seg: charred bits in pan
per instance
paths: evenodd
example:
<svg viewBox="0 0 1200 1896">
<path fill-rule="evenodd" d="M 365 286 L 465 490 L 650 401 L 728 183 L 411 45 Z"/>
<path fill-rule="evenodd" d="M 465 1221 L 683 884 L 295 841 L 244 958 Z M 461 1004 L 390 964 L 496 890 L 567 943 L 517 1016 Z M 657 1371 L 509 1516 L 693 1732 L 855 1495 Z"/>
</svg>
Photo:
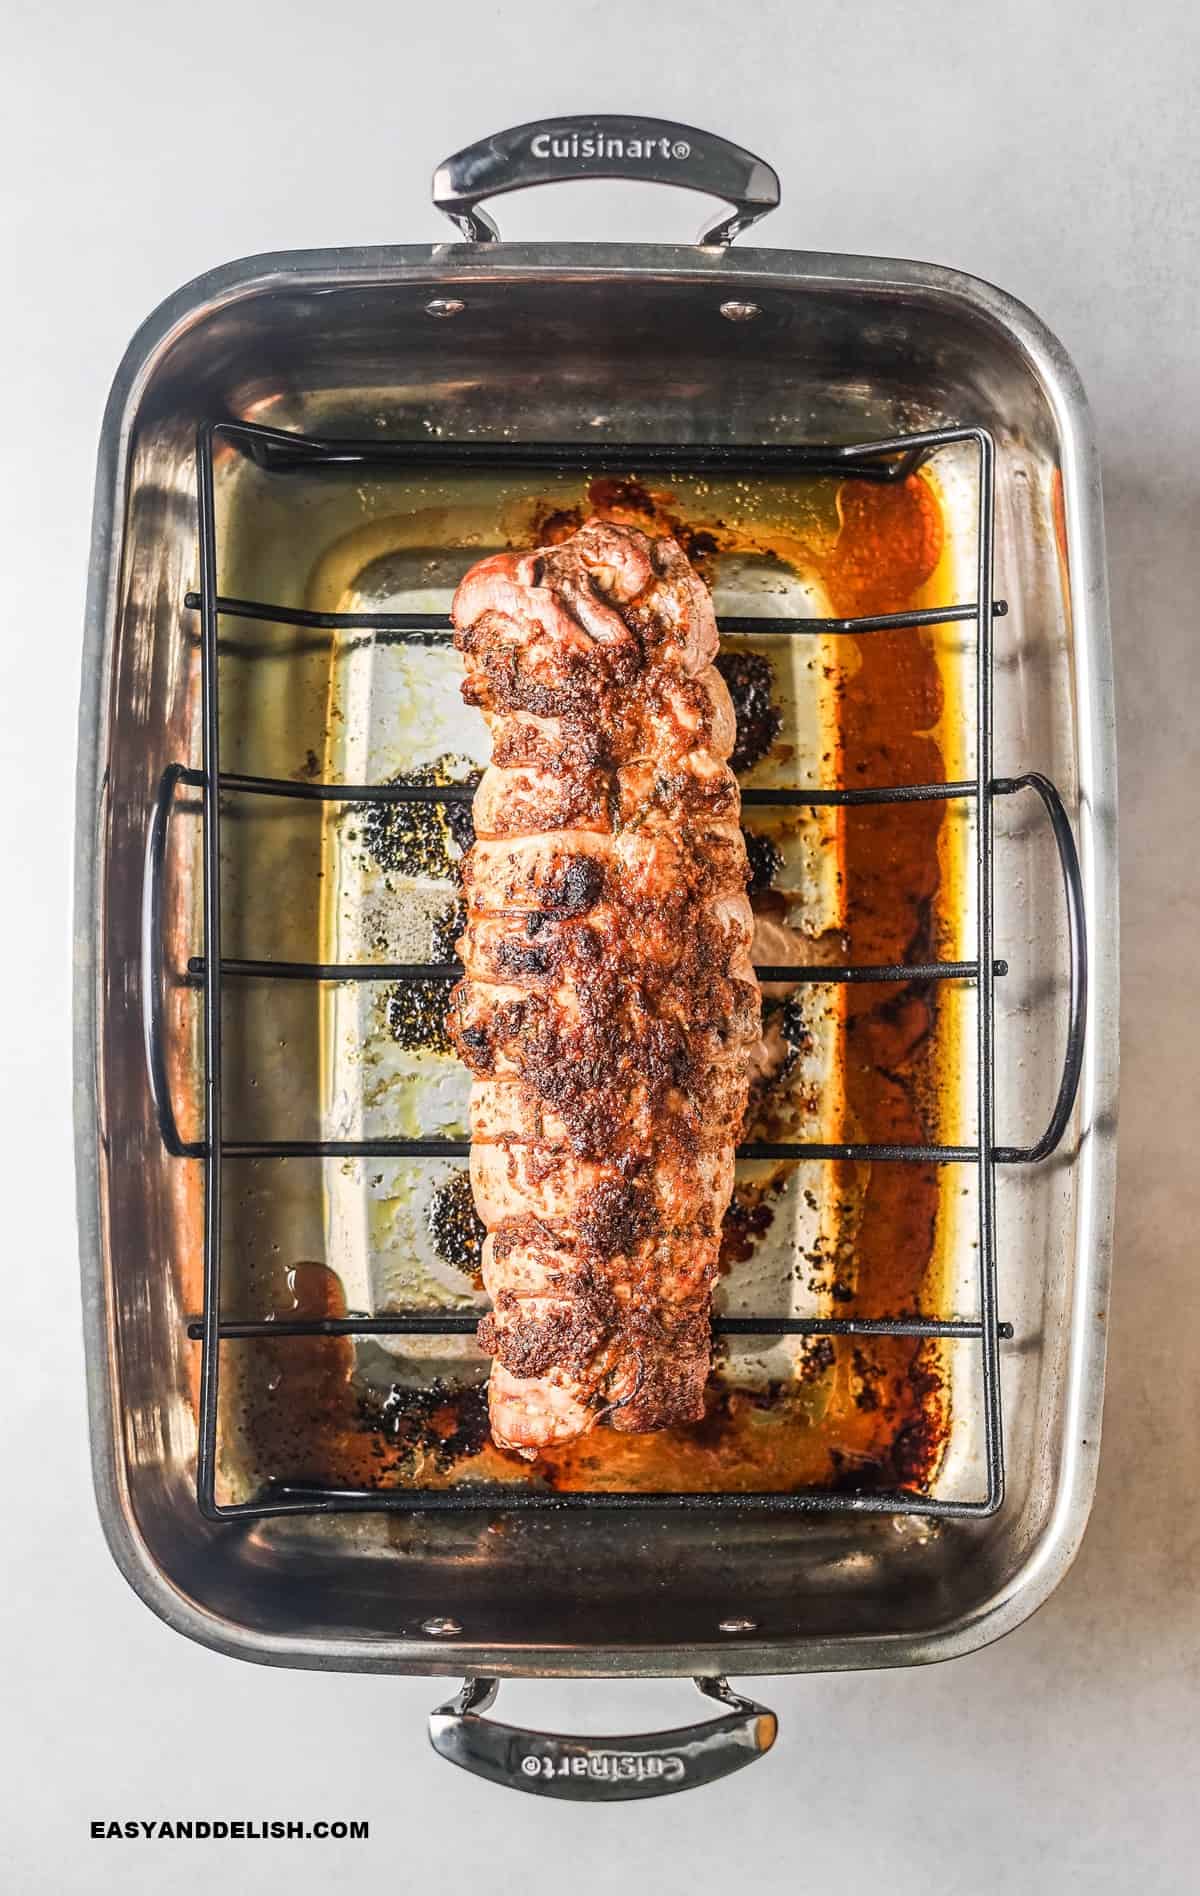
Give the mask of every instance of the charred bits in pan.
<svg viewBox="0 0 1200 1896">
<path fill-rule="evenodd" d="M 458 940 L 466 927 L 467 915 L 465 903 L 458 899 L 448 904 L 434 916 L 431 926 L 430 953 L 433 961 L 452 961 L 456 956 Z"/>
<path fill-rule="evenodd" d="M 475 840 L 470 803 L 395 802 L 353 806 L 361 822 L 363 843 L 376 864 L 387 874 L 456 881 L 462 856 Z M 478 770 L 467 760 L 447 754 L 427 765 L 418 766 L 390 780 L 398 785 L 427 786 L 473 784 L 478 781 Z"/>
<path fill-rule="evenodd" d="M 742 833 L 746 848 L 751 874 L 747 891 L 752 901 L 755 896 L 764 894 L 771 889 L 784 861 L 782 852 L 772 838 L 766 835 L 743 828 Z"/>
<path fill-rule="evenodd" d="M 782 715 L 773 700 L 775 681 L 774 668 L 769 658 L 760 653 L 724 651 L 714 662 L 729 691 L 736 717 L 736 741 L 730 764 L 736 773 L 745 772 L 768 755 L 782 729 Z"/>
<path fill-rule="evenodd" d="M 437 1378 L 421 1389 L 395 1384 L 384 1398 L 367 1397 L 361 1407 L 361 1420 L 366 1429 L 382 1438 L 378 1452 L 386 1445 L 398 1459 L 389 1474 L 411 1472 L 430 1461 L 439 1472 L 447 1472 L 460 1460 L 476 1456 L 488 1445 L 489 1435 L 486 1383 L 464 1387 Z"/>
<path fill-rule="evenodd" d="M 436 1252 L 443 1262 L 472 1278 L 480 1268 L 482 1246 L 486 1231 L 476 1212 L 468 1170 L 457 1168 L 440 1181 L 433 1190 L 426 1211 L 426 1219 Z"/>
<path fill-rule="evenodd" d="M 362 825 L 362 841 L 370 856 L 385 874 L 457 882 L 462 858 L 475 839 L 470 802 L 359 804 L 355 809 Z M 385 1014 L 388 1032 L 404 1051 L 452 1052 L 445 1019 L 451 983 L 447 978 L 433 977 L 397 984 L 386 997 Z M 446 754 L 430 764 L 413 768 L 391 780 L 398 784 L 418 786 L 472 784 L 479 776 L 468 760 Z M 431 959 L 438 961 L 450 960 L 466 915 L 457 900 L 438 913 L 431 926 Z"/>
<path fill-rule="evenodd" d="M 428 1051 L 448 1055 L 452 1050 L 447 1024 L 447 1006 L 453 978 L 438 977 L 400 982 L 390 990 L 386 1004 L 386 1022 L 391 1037 L 405 1052 Z"/>
</svg>

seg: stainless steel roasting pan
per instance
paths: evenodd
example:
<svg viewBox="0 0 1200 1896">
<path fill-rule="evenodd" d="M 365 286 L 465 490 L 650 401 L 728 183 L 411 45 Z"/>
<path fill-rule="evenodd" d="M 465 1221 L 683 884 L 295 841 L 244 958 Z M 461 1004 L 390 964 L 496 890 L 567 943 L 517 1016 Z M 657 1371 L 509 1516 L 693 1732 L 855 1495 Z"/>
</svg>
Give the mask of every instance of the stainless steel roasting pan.
<svg viewBox="0 0 1200 1896">
<path fill-rule="evenodd" d="M 489 1776 L 551 1795 L 621 1797 L 674 1791 L 750 1760 L 772 1741 L 771 1715 L 724 1688 L 722 1675 L 906 1665 L 964 1654 L 1014 1628 L 1045 1600 L 1072 1561 L 1089 1512 L 1098 1455 L 1114 1180 L 1117 989 L 1113 711 L 1099 468 L 1084 396 L 1065 350 L 1029 311 L 999 290 L 950 270 L 904 261 L 729 247 L 729 238 L 778 200 L 771 167 L 691 127 L 610 118 L 525 126 L 459 155 L 436 174 L 435 199 L 461 227 L 461 242 L 257 256 L 199 277 L 147 318 L 116 373 L 100 442 L 84 656 L 78 792 L 75 1027 L 78 1190 L 94 1480 L 112 1555 L 136 1591 L 171 1626 L 223 1652 L 269 1664 L 465 1676 L 465 1693 L 433 1718 L 438 1749 Z M 964 696 L 988 837 L 966 922 L 987 924 L 1004 979 L 979 964 L 978 998 L 995 1010 L 980 1092 L 977 1043 L 965 1037 L 968 1094 L 988 1116 L 964 1135 L 989 1147 L 979 1168 L 989 1264 L 973 1307 L 970 1270 L 958 1282 L 971 1362 L 952 1385 L 959 1448 L 934 1491 L 878 1506 L 843 1482 L 839 1505 L 746 1506 L 727 1495 L 523 1507 L 499 1494 L 406 1509 L 288 1503 L 239 1515 L 234 1449 L 198 1477 L 199 1425 L 246 1219 L 302 1257 L 328 1256 L 342 1164 L 291 1160 L 290 1185 L 243 1201 L 226 1158 L 224 1302 L 205 1307 L 207 1141 L 224 1108 L 227 1136 L 263 1137 L 269 1092 L 273 1137 L 326 1133 L 300 1050 L 312 994 L 299 982 L 225 984 L 223 1100 L 205 1094 L 204 952 L 304 958 L 308 920 L 279 864 L 315 863 L 301 803 L 214 823 L 206 776 L 221 738 L 221 770 L 304 783 L 328 763 L 328 640 L 303 634 L 313 572 L 336 546 L 377 524 L 417 505 L 383 473 L 343 466 L 329 505 L 302 448 L 287 491 L 271 487 L 271 448 L 245 453 L 241 424 L 316 443 L 408 444 L 432 481 L 448 481 L 436 448 L 471 443 L 501 484 L 531 444 L 573 444 L 580 465 L 653 468 L 660 448 L 703 469 L 821 444 L 826 457 L 913 436 L 947 446 L 946 506 L 968 476 L 995 487 L 961 510 L 967 622 L 949 626 L 969 664 L 987 616 L 993 642 L 980 693 Z M 691 184 L 731 207 L 696 246 L 502 244 L 478 200 L 516 185 L 596 173 Z M 571 1741 L 513 1732 L 483 1717 L 494 1680 L 505 1675 L 694 1676 L 721 1704 L 715 1725 L 637 1739 Z M 444 610 L 453 578 L 430 527 L 423 574 L 387 572 L 372 597 Z M 976 1427 L 979 1340 L 996 1378 L 996 1438 Z M 227 596 L 288 603 L 290 623 L 219 615 Z M 1064 1118 L 1053 1154 L 1035 1159 L 1057 1096 Z M 223 886 L 224 938 L 210 932 L 214 867 Z M 324 1041 L 311 1084 L 324 1087 L 337 1051 Z M 327 1182 L 315 1212 L 300 1202 L 312 1176 Z M 444 484 L 424 506 L 459 504 Z"/>
</svg>

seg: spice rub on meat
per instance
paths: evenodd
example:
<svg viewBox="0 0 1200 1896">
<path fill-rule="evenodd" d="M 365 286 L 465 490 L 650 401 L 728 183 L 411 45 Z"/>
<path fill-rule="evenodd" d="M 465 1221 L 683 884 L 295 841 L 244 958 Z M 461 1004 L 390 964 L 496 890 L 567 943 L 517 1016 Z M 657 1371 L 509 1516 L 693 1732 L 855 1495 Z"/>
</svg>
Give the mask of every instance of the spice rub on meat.
<svg viewBox="0 0 1200 1896">
<path fill-rule="evenodd" d="M 616 1430 L 650 1431 L 699 1417 L 709 1364 L 709 1303 L 760 1021 L 738 787 L 728 763 L 736 735 L 728 689 L 713 665 L 718 641 L 711 597 L 674 540 L 592 518 L 560 546 L 482 559 L 463 579 L 454 599 L 455 642 L 465 661 L 464 698 L 484 712 L 494 750 L 473 802 L 476 839 L 463 864 L 467 925 L 457 944 L 466 972 L 451 998 L 450 1035 L 472 1074 L 470 1180 L 486 1230 L 481 1271 L 492 1302 L 479 1342 L 494 1357 L 489 1392 L 492 1438 L 528 1456 L 586 1433 L 601 1419 Z"/>
</svg>

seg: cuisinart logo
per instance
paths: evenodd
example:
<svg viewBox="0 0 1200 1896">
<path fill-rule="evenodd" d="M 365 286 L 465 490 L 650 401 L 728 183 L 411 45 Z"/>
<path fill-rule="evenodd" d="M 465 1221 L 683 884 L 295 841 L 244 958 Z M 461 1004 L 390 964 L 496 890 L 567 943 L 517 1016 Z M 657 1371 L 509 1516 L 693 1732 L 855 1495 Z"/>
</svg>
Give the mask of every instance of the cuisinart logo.
<svg viewBox="0 0 1200 1896">
<path fill-rule="evenodd" d="M 601 1751 L 583 1755 L 555 1757 L 531 1753 L 521 1756 L 520 1767 L 523 1776 L 548 1779 L 572 1777 L 597 1780 L 642 1781 L 661 1779 L 669 1783 L 680 1782 L 686 1775 L 686 1763 L 679 1754 L 669 1753 L 647 1755 Z"/>
<path fill-rule="evenodd" d="M 665 136 L 643 137 L 604 133 L 556 132 L 542 131 L 532 137 L 529 148 L 533 157 L 581 160 L 636 160 L 660 157 L 666 160 L 685 161 L 691 156 L 691 143 L 682 139 L 673 140 Z"/>
</svg>

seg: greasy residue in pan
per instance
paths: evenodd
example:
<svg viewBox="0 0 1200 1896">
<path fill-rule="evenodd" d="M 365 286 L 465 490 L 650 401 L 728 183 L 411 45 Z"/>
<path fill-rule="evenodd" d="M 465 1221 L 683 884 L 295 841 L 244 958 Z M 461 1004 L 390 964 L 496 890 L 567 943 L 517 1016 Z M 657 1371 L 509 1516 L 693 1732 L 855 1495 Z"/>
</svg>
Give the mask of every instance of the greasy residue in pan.
<svg viewBox="0 0 1200 1896">
<path fill-rule="evenodd" d="M 355 1376 L 355 1344 L 349 1339 L 290 1339 L 224 1348 L 242 1392 L 233 1427 L 254 1466 L 289 1479 L 353 1486 L 466 1479 L 538 1482 L 555 1488 L 760 1489 L 820 1485 L 928 1487 L 941 1463 L 950 1418 L 940 1346 L 904 1338 L 811 1339 L 798 1353 L 791 1377 L 750 1390 L 711 1380 L 706 1417 L 697 1425 L 656 1436 L 619 1436 L 602 1429 L 529 1465 L 494 1448 L 487 1437 L 481 1384 L 366 1389 Z M 829 1168 L 846 1217 L 838 1241 L 798 1261 L 837 1315 L 933 1314 L 943 1308 L 936 1233 L 940 1188 L 936 1168 L 921 1165 Z M 944 804 L 866 809 L 836 824 L 847 937 L 859 962 L 929 961 L 943 952 Z M 826 684 L 838 693 L 839 752 L 826 760 L 827 782 L 872 784 L 943 780 L 948 772 L 937 741 L 944 683 L 931 636 L 902 630 L 858 639 Z M 846 483 L 837 494 L 838 531 L 825 548 L 808 541 L 802 550 L 837 615 L 884 613 L 935 602 L 944 535 L 936 487 L 921 475 L 895 486 Z M 933 985 L 841 988 L 845 1118 L 878 1140 L 918 1142 L 937 1136 L 939 991 Z M 648 517 L 669 523 L 702 573 L 719 557 L 746 551 L 792 567 L 798 550 L 787 532 L 745 516 L 710 518 L 676 507 L 676 496 L 624 481 L 594 481 L 578 506 L 530 506 L 512 540 L 530 545 L 569 534 L 589 509 L 644 525 Z M 414 851 L 450 869 L 469 839 L 469 812 L 375 808 L 362 840 L 373 851 L 391 851 L 400 869 Z M 769 752 L 781 734 L 769 658 L 730 651 L 721 661 L 739 713 L 738 767 L 744 771 Z M 469 1281 L 477 1259 L 478 1229 L 461 1172 L 433 1192 L 427 1216 L 438 1254 Z M 780 1164 L 742 1182 L 729 1213 L 724 1250 L 728 1265 L 748 1259 L 773 1220 L 775 1199 L 790 1168 Z M 259 1291 L 279 1314 L 342 1315 L 345 1300 L 335 1272 L 313 1263 L 280 1268 Z M 388 997 L 388 1023 L 401 1044 L 441 1048 L 441 988 L 431 983 Z M 755 906 L 765 916 L 783 910 L 771 887 L 779 851 L 748 808 Z M 771 1010 L 784 1050 L 804 1041 L 806 1000 L 776 1000 Z M 447 958 L 459 923 L 451 903 L 430 941 L 432 958 Z M 772 1098 L 767 1092 L 748 1136 L 772 1137 Z"/>
</svg>

